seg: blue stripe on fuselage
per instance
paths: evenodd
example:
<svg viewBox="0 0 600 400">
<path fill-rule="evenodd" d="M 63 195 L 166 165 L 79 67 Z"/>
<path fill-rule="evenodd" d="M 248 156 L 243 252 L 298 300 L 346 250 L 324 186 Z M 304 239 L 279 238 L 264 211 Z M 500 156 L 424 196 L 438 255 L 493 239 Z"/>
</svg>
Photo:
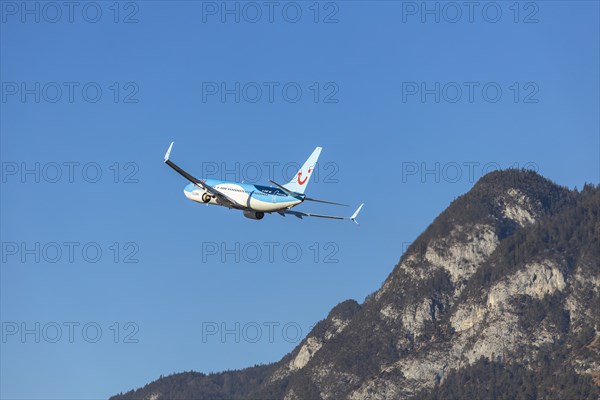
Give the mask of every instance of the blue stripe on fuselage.
<svg viewBox="0 0 600 400">
<path fill-rule="evenodd" d="M 213 187 L 217 187 L 218 185 L 229 184 L 238 186 L 248 194 L 251 194 L 254 199 L 266 202 L 272 202 L 279 203 L 290 202 L 303 199 L 300 197 L 291 196 L 279 188 L 267 186 L 257 185 L 212 179 L 207 179 L 203 182 Z M 187 192 L 192 192 L 199 188 L 190 182 L 184 189 Z M 223 193 L 227 195 L 228 190 L 223 190 Z"/>
</svg>

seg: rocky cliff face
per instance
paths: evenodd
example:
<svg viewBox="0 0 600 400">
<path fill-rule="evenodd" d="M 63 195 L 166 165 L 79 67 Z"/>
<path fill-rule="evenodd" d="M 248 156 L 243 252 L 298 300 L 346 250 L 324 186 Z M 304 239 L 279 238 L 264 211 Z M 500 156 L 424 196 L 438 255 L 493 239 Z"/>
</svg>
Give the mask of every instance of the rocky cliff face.
<svg viewBox="0 0 600 400">
<path fill-rule="evenodd" d="M 368 297 L 362 305 L 349 301 L 341 303 L 309 333 L 296 349 L 276 364 L 223 374 L 232 374 L 244 386 L 233 391 L 217 386 L 186 398 L 377 399 L 459 397 L 470 396 L 489 397 L 494 390 L 528 398 L 598 398 L 600 377 L 600 189 L 588 186 L 580 193 L 562 188 L 532 172 L 512 170 L 488 174 L 478 182 L 470 192 L 454 201 L 409 248 L 379 290 Z M 164 387 L 165 379 L 177 379 L 176 375 L 155 382 L 142 389 L 114 398 L 184 398 L 177 390 Z M 202 389 L 219 379 L 198 374 L 186 377 Z M 463 384 L 477 380 L 481 385 Z"/>
</svg>

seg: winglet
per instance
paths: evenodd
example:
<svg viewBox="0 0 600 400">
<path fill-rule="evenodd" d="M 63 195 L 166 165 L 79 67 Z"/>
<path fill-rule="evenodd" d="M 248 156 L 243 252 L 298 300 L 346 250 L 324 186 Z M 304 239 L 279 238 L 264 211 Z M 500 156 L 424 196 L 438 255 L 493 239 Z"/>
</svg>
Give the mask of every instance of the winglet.
<svg viewBox="0 0 600 400">
<path fill-rule="evenodd" d="M 357 223 L 356 218 L 358 214 L 362 208 L 364 204 L 363 202 L 357 209 L 354 213 L 350 218 L 353 221 L 357 224 L 358 224 L 358 221 Z"/>
<path fill-rule="evenodd" d="M 171 143 L 164 157 L 164 162 L 167 162 L 169 159 L 170 153 L 172 149 L 174 142 L 171 142 Z"/>
</svg>

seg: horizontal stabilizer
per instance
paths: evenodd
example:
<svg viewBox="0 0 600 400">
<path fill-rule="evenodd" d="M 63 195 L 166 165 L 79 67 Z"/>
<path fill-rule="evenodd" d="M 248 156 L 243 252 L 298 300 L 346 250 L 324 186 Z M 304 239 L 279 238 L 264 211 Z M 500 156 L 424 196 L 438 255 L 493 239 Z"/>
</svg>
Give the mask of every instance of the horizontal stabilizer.
<svg viewBox="0 0 600 400">
<path fill-rule="evenodd" d="M 281 185 L 271 180 L 268 181 L 275 185 L 280 189 L 283 190 L 286 194 L 290 195 L 290 196 L 298 198 L 302 196 L 302 194 L 292 191 Z"/>
<path fill-rule="evenodd" d="M 316 202 L 330 204 L 342 206 L 347 206 L 349 205 L 345 204 L 334 202 L 322 200 L 306 197 L 305 196 L 304 200 Z"/>
<path fill-rule="evenodd" d="M 277 183 L 272 180 L 268 180 L 272 183 L 289 195 L 296 198 L 300 198 L 304 200 L 323 203 L 344 206 L 349 206 L 346 204 L 322 200 L 306 197 L 301 193 L 294 192 L 281 185 Z"/>
</svg>

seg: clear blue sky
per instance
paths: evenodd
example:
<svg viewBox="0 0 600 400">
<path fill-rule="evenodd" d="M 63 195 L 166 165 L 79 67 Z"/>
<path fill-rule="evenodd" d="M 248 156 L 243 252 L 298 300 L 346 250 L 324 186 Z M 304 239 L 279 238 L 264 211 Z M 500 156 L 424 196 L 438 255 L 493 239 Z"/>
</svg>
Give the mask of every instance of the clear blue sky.
<svg viewBox="0 0 600 400">
<path fill-rule="evenodd" d="M 3 180 L 1 194 L 1 385 L 1 398 L 100 398 L 140 386 L 164 374 L 189 370 L 208 372 L 276 361 L 296 345 L 294 327 L 301 327 L 303 335 L 336 304 L 351 297 L 359 301 L 379 287 L 406 247 L 455 197 L 467 191 L 486 168 L 528 166 L 560 184 L 572 187 L 599 181 L 599 10 L 597 2 L 540 2 L 514 7 L 512 2 L 484 3 L 473 10 L 439 6 L 439 15 L 422 13 L 420 2 L 354 2 L 320 3 L 318 16 L 312 3 L 281 3 L 272 12 L 260 1 L 261 12 L 240 2 L 239 24 L 230 13 L 221 22 L 221 3 L 147 1 L 120 5 L 116 16 L 113 2 L 81 3 L 70 13 L 41 3 L 27 2 L 34 14 L 23 13 L 21 2 L 2 2 L 1 46 L 1 153 Z M 365 201 L 359 226 L 343 221 L 268 216 L 262 221 L 247 220 L 238 212 L 192 203 L 183 196 L 184 180 L 161 162 L 171 140 L 176 142 L 171 158 L 196 175 L 215 166 L 248 172 L 259 164 L 263 183 L 270 179 L 268 163 L 274 163 L 274 179 L 282 181 L 282 166 L 288 162 L 303 162 L 315 146 L 323 146 L 321 178 L 308 186 L 310 196 L 350 203 L 352 209 L 304 203 L 299 210 L 348 213 Z M 235 330 L 239 322 L 240 344 L 234 334 L 205 336 L 210 328 Z M 225 251 L 239 245 L 240 263 Z M 270 263 L 267 242 L 277 243 Z M 268 323 L 275 323 L 272 341 L 268 341 Z M 68 242 L 74 242 L 73 262 L 69 261 Z M 303 252 L 298 262 L 290 262 L 298 248 Z M 263 335 L 252 343 L 258 324 Z M 123 262 L 131 252 L 138 263 Z M 221 83 L 230 91 L 222 101 Z M 263 254 L 252 264 L 257 246 Z M 235 82 L 241 83 L 236 103 Z M 103 332 L 93 344 L 98 326 Z M 103 254 L 93 263 L 98 247 Z M 94 103 L 98 87 L 103 95 Z M 338 263 L 325 262 L 330 254 Z"/>
</svg>

